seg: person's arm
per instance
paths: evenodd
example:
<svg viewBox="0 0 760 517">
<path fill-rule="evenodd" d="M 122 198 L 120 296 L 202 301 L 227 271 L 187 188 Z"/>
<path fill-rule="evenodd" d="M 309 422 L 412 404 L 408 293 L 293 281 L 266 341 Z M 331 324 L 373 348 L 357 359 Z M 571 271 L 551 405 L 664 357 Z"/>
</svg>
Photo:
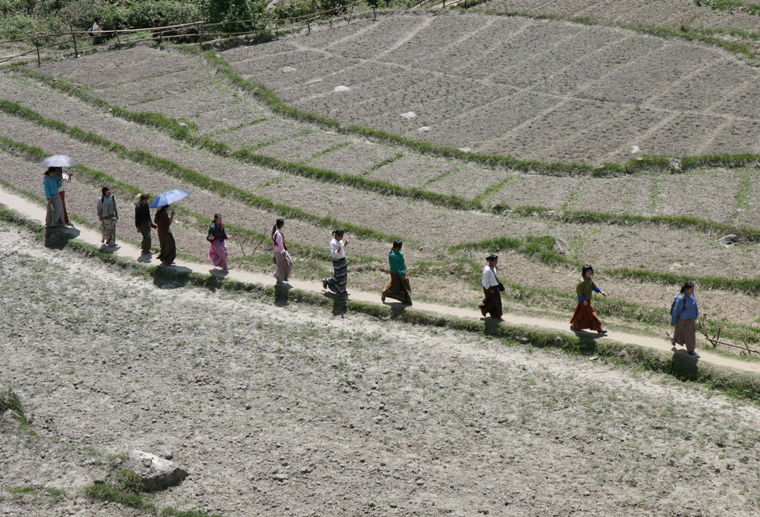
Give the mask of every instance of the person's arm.
<svg viewBox="0 0 760 517">
<path fill-rule="evenodd" d="M 594 283 L 593 285 L 594 287 L 594 291 L 600 294 L 604 297 L 608 296 L 607 295 L 607 293 L 605 292 L 599 287 Z"/>
<path fill-rule="evenodd" d="M 678 320 L 678 316 L 682 311 L 684 307 L 684 297 L 678 294 L 675 305 L 671 314 L 671 326 L 675 326 Z"/>
<path fill-rule="evenodd" d="M 118 213 L 117 206 L 116 202 L 115 197 L 112 196 L 113 203 L 114 209 L 114 216 L 115 220 L 118 220 Z"/>
<path fill-rule="evenodd" d="M 103 198 L 102 197 L 98 200 L 97 209 L 98 218 L 101 222 L 102 220 L 103 200 Z"/>
<path fill-rule="evenodd" d="M 170 213 L 169 224 L 171 225 L 175 216 L 175 212 L 173 209 Z"/>
<path fill-rule="evenodd" d="M 141 225 L 140 218 L 140 214 L 141 208 L 139 204 L 135 206 L 135 228 L 136 226 L 138 232 L 140 232 L 140 223 Z"/>
<path fill-rule="evenodd" d="M 584 294 L 584 280 L 577 285 L 576 290 L 577 297 L 579 302 L 584 303 L 586 302 L 586 298 Z"/>
</svg>

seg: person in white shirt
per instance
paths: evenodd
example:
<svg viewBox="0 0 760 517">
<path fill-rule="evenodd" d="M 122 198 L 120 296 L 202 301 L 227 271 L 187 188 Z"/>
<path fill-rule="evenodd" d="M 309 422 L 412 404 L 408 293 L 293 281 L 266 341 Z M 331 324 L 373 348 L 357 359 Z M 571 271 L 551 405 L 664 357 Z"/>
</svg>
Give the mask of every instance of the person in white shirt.
<svg viewBox="0 0 760 517">
<path fill-rule="evenodd" d="M 502 320 L 503 311 L 500 292 L 503 288 L 498 279 L 498 256 L 493 254 L 486 258 L 487 264 L 482 271 L 482 284 L 485 296 L 482 302 L 479 306 L 482 315 L 485 317 L 490 313 L 491 317 L 495 319 Z"/>
<path fill-rule="evenodd" d="M 332 233 L 333 237 L 329 243 L 329 247 L 334 269 L 333 277 L 329 278 L 324 278 L 322 281 L 324 290 L 329 290 L 339 295 L 348 296 L 346 288 L 347 284 L 347 264 L 345 256 L 345 248 L 350 240 L 350 236 L 343 239 L 345 233 L 343 229 L 337 229 Z"/>
</svg>

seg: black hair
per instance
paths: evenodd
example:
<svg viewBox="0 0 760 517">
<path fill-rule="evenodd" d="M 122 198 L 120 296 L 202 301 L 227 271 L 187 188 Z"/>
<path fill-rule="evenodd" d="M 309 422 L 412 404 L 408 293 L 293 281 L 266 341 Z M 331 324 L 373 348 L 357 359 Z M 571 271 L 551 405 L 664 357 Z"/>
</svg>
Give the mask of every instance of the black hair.
<svg viewBox="0 0 760 517">
<path fill-rule="evenodd" d="M 587 271 L 592 271 L 590 272 L 594 273 L 594 271 L 593 267 L 589 264 L 585 264 L 582 269 L 582 275 L 585 279 Z"/>
<path fill-rule="evenodd" d="M 395 240 L 393 243 L 393 249 L 401 249 L 403 245 L 403 242 L 399 240 Z"/>
<path fill-rule="evenodd" d="M 275 224 L 272 229 L 271 236 L 274 237 L 274 235 L 277 229 L 282 227 L 286 221 L 282 218 L 278 218 Z"/>
<path fill-rule="evenodd" d="M 337 228 L 339 229 L 335 229 L 332 233 L 333 236 L 343 236 L 345 232 L 344 231 L 342 228 Z"/>
<path fill-rule="evenodd" d="M 106 195 L 106 191 L 110 190 L 110 187 L 108 186 L 103 186 L 102 189 L 102 195 L 104 196 Z"/>
<path fill-rule="evenodd" d="M 486 261 L 489 262 L 495 261 L 498 260 L 498 255 L 494 254 L 492 254 L 487 257 L 486 256 Z"/>
<path fill-rule="evenodd" d="M 140 195 L 140 200 L 147 200 L 149 199 L 149 195 L 145 193 L 144 193 Z"/>
<path fill-rule="evenodd" d="M 696 285 L 695 284 L 694 282 L 689 280 L 690 281 L 686 281 L 681 288 L 681 293 L 683 293 L 692 288 Z"/>
<path fill-rule="evenodd" d="M 220 213 L 215 213 L 214 216 L 214 221 L 216 221 L 218 219 L 222 217 Z"/>
</svg>

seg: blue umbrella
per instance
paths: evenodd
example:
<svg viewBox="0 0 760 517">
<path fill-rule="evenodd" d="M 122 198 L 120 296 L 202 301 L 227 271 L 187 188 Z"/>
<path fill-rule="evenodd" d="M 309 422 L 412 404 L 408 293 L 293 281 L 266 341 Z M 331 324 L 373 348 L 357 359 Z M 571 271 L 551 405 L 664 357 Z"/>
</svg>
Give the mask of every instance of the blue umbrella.
<svg viewBox="0 0 760 517">
<path fill-rule="evenodd" d="M 180 190 L 171 190 L 163 193 L 157 196 L 150 205 L 151 208 L 160 208 L 177 202 L 189 196 L 189 192 L 184 191 Z"/>
</svg>

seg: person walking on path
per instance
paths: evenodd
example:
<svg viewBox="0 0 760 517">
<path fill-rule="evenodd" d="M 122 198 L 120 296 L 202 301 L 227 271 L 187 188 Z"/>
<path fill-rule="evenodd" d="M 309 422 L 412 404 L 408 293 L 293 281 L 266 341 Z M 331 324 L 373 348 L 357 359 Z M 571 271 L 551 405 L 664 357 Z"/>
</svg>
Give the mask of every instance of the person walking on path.
<svg viewBox="0 0 760 517">
<path fill-rule="evenodd" d="M 139 198 L 138 202 L 135 206 L 135 224 L 138 233 L 142 235 L 141 247 L 143 255 L 150 254 L 151 252 L 152 241 L 151 236 L 151 228 L 157 228 L 157 226 L 151 222 L 151 216 L 148 202 L 149 196 L 146 194 L 141 194 Z"/>
<path fill-rule="evenodd" d="M 115 197 L 112 195 L 110 187 L 104 186 L 102 189 L 102 195 L 97 204 L 97 210 L 98 218 L 101 222 L 101 243 L 105 243 L 109 247 L 116 247 L 116 224 L 118 220 L 118 212 Z"/>
<path fill-rule="evenodd" d="M 60 227 L 65 225 L 63 213 L 63 208 L 59 191 L 60 186 L 57 171 L 58 167 L 49 167 L 45 173 L 43 183 L 47 205 L 46 219 L 45 222 L 46 226 L 51 228 Z"/>
<path fill-rule="evenodd" d="M 157 226 L 157 230 L 160 248 L 160 253 L 157 258 L 161 261 L 163 265 L 171 265 L 174 261 L 176 257 L 176 246 L 174 238 L 170 229 L 175 213 L 173 209 L 170 214 L 167 212 L 168 204 L 158 209 L 154 217 L 154 222 Z"/>
<path fill-rule="evenodd" d="M 215 213 L 213 222 L 210 226 L 208 231 L 207 240 L 211 243 L 208 256 L 216 267 L 220 267 L 224 272 L 228 272 L 227 257 L 228 259 L 228 250 L 225 241 L 230 237 L 226 232 L 221 213 Z"/>
<path fill-rule="evenodd" d="M 402 241 L 393 241 L 393 247 L 389 254 L 390 273 L 391 279 L 381 294 L 381 302 L 385 302 L 386 297 L 392 298 L 398 300 L 407 305 L 412 305 L 411 294 L 411 289 L 408 277 L 406 273 L 407 269 L 405 263 L 404 255 L 401 250 L 403 245 Z"/>
<path fill-rule="evenodd" d="M 486 257 L 487 264 L 482 271 L 482 283 L 484 294 L 484 298 L 482 302 L 479 306 L 481 313 L 485 318 L 490 313 L 491 317 L 495 319 L 502 320 L 503 313 L 501 296 L 500 293 L 504 288 L 498 279 L 498 256 L 493 254 Z"/>
<path fill-rule="evenodd" d="M 349 294 L 346 289 L 347 283 L 347 262 L 345 256 L 345 248 L 350 241 L 350 237 L 346 237 L 345 241 L 343 241 L 344 233 L 344 229 L 337 229 L 332 233 L 333 237 L 329 244 L 329 248 L 333 264 L 334 272 L 333 277 L 322 279 L 324 289 L 328 289 L 333 292 L 340 295 L 345 296 Z"/>
<path fill-rule="evenodd" d="M 602 328 L 601 322 L 591 304 L 593 293 L 598 293 L 605 297 L 608 295 L 598 287 L 594 282 L 592 278 L 594 271 L 592 266 L 587 264 L 582 267 L 582 279 L 576 288 L 578 303 L 570 322 L 570 329 L 574 331 L 578 330 L 589 329 L 594 330 L 600 335 L 606 335 L 607 331 Z"/>
<path fill-rule="evenodd" d="M 671 320 L 670 324 L 675 327 L 673 335 L 668 334 L 672 344 L 685 346 L 688 354 L 697 358 L 700 356 L 695 352 L 696 344 L 696 321 L 699 315 L 698 305 L 694 292 L 695 283 L 691 281 L 687 281 L 683 284 L 680 294 L 675 298 L 671 313 Z"/>
<path fill-rule="evenodd" d="M 273 247 L 274 259 L 277 266 L 277 271 L 273 274 L 277 281 L 278 286 L 288 281 L 292 266 L 292 259 L 289 254 L 288 250 L 282 230 L 285 223 L 285 219 L 278 218 L 272 230 L 271 237 L 273 241 Z"/>
<path fill-rule="evenodd" d="M 64 183 L 69 181 L 73 178 L 73 173 L 63 174 L 63 167 L 55 167 L 57 170 L 57 175 L 59 183 L 59 194 L 63 210 L 63 216 L 64 222 L 66 226 L 72 226 L 67 212 L 65 198 L 65 188 Z"/>
</svg>

